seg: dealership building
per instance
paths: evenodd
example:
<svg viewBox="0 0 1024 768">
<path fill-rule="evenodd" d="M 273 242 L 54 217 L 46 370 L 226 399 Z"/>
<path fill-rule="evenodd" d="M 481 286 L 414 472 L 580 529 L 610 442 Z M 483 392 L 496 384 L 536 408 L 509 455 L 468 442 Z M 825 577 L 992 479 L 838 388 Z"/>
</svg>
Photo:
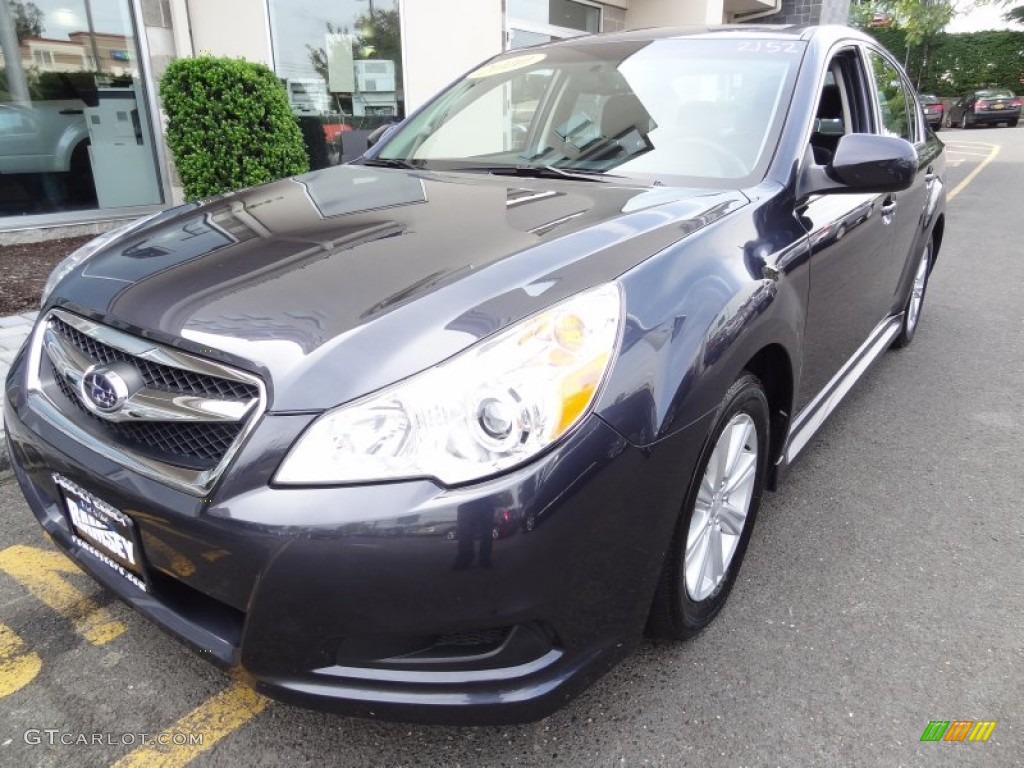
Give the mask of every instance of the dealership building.
<svg viewBox="0 0 1024 768">
<path fill-rule="evenodd" d="M 357 157 L 366 147 L 365 136 L 378 125 L 398 120 L 466 70 L 501 51 L 586 34 L 656 26 L 703 25 L 723 23 L 845 23 L 850 0 L 415 0 L 21 0 L 15 3 L 0 0 L 0 244 L 97 231 L 117 220 L 138 216 L 183 201 L 162 133 L 163 118 L 157 93 L 158 80 L 173 58 L 203 54 L 237 56 L 267 64 L 282 80 L 297 119 L 322 123 L 325 147 L 308 146 L 314 168 Z"/>
</svg>

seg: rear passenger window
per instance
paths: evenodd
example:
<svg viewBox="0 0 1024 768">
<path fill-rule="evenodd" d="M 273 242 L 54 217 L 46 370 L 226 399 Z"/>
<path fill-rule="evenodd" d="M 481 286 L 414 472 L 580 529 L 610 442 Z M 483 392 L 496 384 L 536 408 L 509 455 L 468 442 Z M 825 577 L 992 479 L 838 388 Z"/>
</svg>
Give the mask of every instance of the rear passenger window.
<svg viewBox="0 0 1024 768">
<path fill-rule="evenodd" d="M 915 116 L 914 99 L 900 73 L 889 61 L 871 49 L 868 53 L 870 59 L 875 87 L 881 115 L 881 133 L 905 139 L 912 142 L 917 142 L 917 122 Z"/>
</svg>

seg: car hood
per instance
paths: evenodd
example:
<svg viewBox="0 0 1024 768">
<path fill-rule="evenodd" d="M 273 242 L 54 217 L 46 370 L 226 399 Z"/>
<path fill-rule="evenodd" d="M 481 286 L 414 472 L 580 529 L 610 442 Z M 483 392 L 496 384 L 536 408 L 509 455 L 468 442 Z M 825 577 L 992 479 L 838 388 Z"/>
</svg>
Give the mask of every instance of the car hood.
<svg viewBox="0 0 1024 768">
<path fill-rule="evenodd" d="M 418 172 L 363 166 L 342 166 L 276 182 L 171 210 L 108 246 L 61 283 L 53 297 L 57 303 L 123 329 L 256 371 L 268 381 L 272 411 L 311 411 L 330 407 L 367 393 L 433 365 L 507 325 L 572 294 L 610 280 L 669 245 L 748 202 L 739 191 L 630 186 L 630 182 L 555 180 L 458 173 Z"/>
</svg>

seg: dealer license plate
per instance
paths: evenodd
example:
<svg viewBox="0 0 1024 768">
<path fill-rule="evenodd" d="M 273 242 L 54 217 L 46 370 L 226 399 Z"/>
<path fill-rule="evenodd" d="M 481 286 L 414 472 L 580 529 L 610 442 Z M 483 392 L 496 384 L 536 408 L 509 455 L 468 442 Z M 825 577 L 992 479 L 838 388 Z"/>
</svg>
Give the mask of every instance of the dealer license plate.
<svg viewBox="0 0 1024 768">
<path fill-rule="evenodd" d="M 55 473 L 52 478 L 62 491 L 65 510 L 75 543 L 102 563 L 116 572 L 140 589 L 146 592 L 147 586 L 142 561 L 142 554 L 136 527 L 130 517 L 61 475 Z"/>
</svg>

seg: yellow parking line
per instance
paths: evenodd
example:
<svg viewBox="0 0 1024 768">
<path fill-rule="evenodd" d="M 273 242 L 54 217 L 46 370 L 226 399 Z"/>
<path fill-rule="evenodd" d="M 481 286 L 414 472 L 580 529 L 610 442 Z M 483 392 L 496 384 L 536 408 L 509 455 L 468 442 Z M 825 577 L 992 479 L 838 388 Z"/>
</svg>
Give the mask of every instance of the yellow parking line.
<svg viewBox="0 0 1024 768">
<path fill-rule="evenodd" d="M 4 624 L 0 623 L 0 699 L 5 697 L 19 690 L 29 684 L 38 674 L 42 665 L 40 657 L 34 652 L 28 649 L 20 637 Z"/>
<path fill-rule="evenodd" d="M 989 155 L 975 168 L 948 194 L 947 198 L 950 202 L 971 183 L 983 169 L 991 163 L 999 153 L 1001 146 L 993 145 Z"/>
<path fill-rule="evenodd" d="M 247 722 L 264 709 L 271 701 L 240 683 L 233 683 L 230 687 L 208 699 L 163 732 L 170 735 L 187 734 L 202 734 L 202 744 L 175 745 L 173 738 L 168 745 L 154 744 L 131 752 L 114 763 L 112 768 L 179 768 L 209 749 L 220 740 Z"/>
<path fill-rule="evenodd" d="M 945 141 L 946 146 L 974 146 L 989 147 L 997 146 L 991 142 L 984 142 L 960 140 Z"/>
<path fill-rule="evenodd" d="M 96 646 L 104 645 L 125 632 L 125 625 L 114 619 L 108 610 L 97 605 L 89 598 L 67 582 L 64 575 L 79 573 L 79 569 L 58 551 L 48 551 L 23 545 L 15 545 L 0 551 L 0 570 L 6 573 L 26 587 L 32 595 L 58 613 L 71 621 L 77 633 Z"/>
</svg>

